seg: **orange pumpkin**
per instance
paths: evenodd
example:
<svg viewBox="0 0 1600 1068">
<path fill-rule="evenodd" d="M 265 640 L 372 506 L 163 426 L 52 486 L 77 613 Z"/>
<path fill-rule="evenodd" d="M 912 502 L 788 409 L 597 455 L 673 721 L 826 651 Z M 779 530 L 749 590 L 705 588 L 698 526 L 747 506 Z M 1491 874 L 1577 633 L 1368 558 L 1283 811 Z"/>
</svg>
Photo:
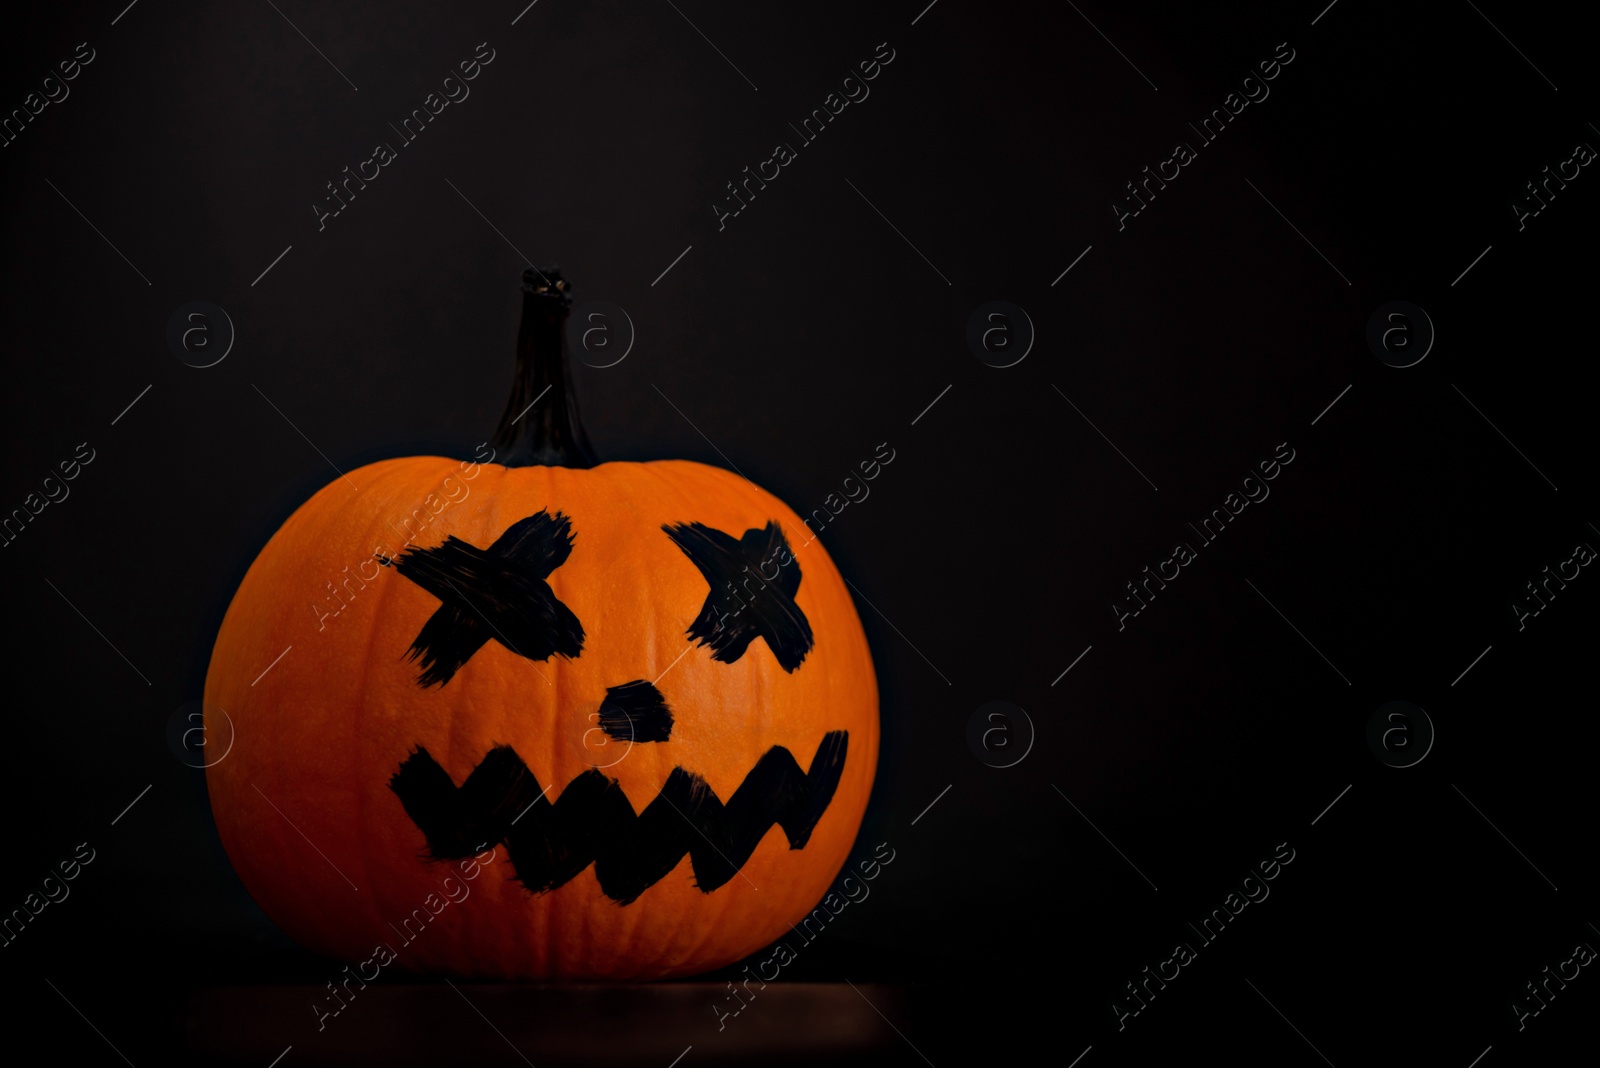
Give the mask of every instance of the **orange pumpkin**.
<svg viewBox="0 0 1600 1068">
<path fill-rule="evenodd" d="M 204 704 L 209 738 L 233 732 L 234 748 L 206 774 L 220 839 L 245 886 L 269 917 L 305 947 L 371 969 L 393 962 L 408 970 L 481 978 L 645 979 L 697 973 L 733 962 L 775 940 L 815 906 L 847 858 L 869 797 L 878 751 L 877 689 L 868 646 L 846 584 L 794 511 L 738 474 L 685 460 L 591 465 L 568 389 L 562 340 L 570 293 L 555 269 L 527 272 L 517 377 L 490 463 L 417 456 L 372 463 L 328 484 L 287 519 L 249 569 L 225 616 L 209 665 Z"/>
</svg>

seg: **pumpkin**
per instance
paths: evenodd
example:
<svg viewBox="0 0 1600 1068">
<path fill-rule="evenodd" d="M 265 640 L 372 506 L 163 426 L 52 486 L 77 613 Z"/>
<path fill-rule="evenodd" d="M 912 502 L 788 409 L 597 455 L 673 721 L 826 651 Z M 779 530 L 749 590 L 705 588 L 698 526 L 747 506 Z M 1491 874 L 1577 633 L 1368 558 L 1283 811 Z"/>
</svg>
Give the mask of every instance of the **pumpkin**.
<svg viewBox="0 0 1600 1068">
<path fill-rule="evenodd" d="M 714 970 L 766 946 L 812 910 L 848 857 L 873 784 L 878 744 L 877 689 L 867 641 L 844 580 L 793 510 L 736 473 L 684 460 L 593 463 L 569 387 L 563 336 L 571 292 L 557 269 L 526 272 L 515 384 L 490 455 L 463 462 L 435 456 L 386 459 L 334 480 L 295 511 L 250 566 L 221 624 L 206 678 L 204 706 L 210 737 L 233 730 L 233 750 L 206 773 L 219 838 L 244 885 L 267 915 L 301 945 L 370 971 L 392 962 L 409 971 L 497 979 L 652 979 Z"/>
</svg>

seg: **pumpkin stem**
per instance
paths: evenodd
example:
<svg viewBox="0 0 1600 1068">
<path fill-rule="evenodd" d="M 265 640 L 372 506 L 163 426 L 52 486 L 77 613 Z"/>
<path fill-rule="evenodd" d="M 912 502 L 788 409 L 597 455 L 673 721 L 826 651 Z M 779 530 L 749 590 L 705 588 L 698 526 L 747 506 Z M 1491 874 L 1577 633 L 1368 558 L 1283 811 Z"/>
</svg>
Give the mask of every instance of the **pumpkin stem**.
<svg viewBox="0 0 1600 1068">
<path fill-rule="evenodd" d="M 522 273 L 523 309 L 517 344 L 517 356 L 511 392 L 493 439 L 498 461 L 507 466 L 554 466 L 588 469 L 597 462 L 579 421 L 576 402 L 569 379 L 565 327 L 570 309 L 570 285 L 562 276 L 558 267 L 530 268 Z"/>
</svg>

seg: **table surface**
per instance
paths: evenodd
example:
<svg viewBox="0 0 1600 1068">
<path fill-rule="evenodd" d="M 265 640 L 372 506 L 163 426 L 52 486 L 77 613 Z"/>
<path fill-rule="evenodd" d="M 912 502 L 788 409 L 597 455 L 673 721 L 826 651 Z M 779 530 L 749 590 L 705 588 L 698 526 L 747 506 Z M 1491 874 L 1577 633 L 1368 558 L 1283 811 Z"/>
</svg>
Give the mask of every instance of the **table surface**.
<svg viewBox="0 0 1600 1068">
<path fill-rule="evenodd" d="M 734 983 L 741 1000 L 736 1000 L 727 982 L 590 985 L 451 983 L 378 984 L 341 986 L 342 1010 L 326 986 L 303 984 L 213 986 L 192 991 L 185 1020 L 188 1046 L 204 1062 L 270 1064 L 283 1053 L 281 1068 L 302 1064 L 533 1064 L 543 1068 L 571 1064 L 642 1064 L 688 1068 L 709 1063 L 892 1063 L 912 1053 L 889 1019 L 905 1017 L 907 999 L 904 987 L 866 983 L 759 983 Z"/>
</svg>

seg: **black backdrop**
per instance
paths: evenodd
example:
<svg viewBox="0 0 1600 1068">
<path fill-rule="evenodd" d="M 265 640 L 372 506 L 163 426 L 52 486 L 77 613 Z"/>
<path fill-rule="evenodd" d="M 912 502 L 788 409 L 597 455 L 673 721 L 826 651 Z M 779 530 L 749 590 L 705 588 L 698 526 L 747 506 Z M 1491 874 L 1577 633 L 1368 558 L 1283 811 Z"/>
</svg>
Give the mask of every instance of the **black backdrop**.
<svg viewBox="0 0 1600 1068">
<path fill-rule="evenodd" d="M 589 436 L 607 459 L 685 458 L 734 465 L 802 512 L 886 441 L 896 452 L 864 502 L 848 506 L 822 535 L 858 600 L 879 673 L 885 732 L 879 779 L 857 850 L 897 851 L 868 900 L 845 911 L 784 980 L 901 984 L 882 1053 L 942 1065 L 975 1049 L 1086 1065 L 1216 1055 L 1287 1063 L 1541 1063 L 1590 1041 L 1599 982 L 1585 969 L 1520 1028 L 1512 1003 L 1583 941 L 1599 947 L 1592 842 L 1594 584 L 1587 567 L 1521 628 L 1510 604 L 1582 541 L 1597 546 L 1588 312 L 1597 192 L 1574 146 L 1600 146 L 1582 24 L 1516 5 L 197 4 L 144 0 L 7 14 L 3 108 L 26 110 L 30 92 L 60 94 L 1 149 L 6 452 L 1 508 L 21 508 L 82 442 L 94 451 L 68 495 L 7 536 L 1 568 L 10 722 L 3 800 L 9 826 L 0 908 L 16 908 L 60 859 L 88 841 L 97 859 L 1 952 L 10 1040 L 135 1065 L 182 1060 L 184 1001 L 193 990 L 240 983 L 322 983 L 330 967 L 291 945 L 256 909 L 222 854 L 201 774 L 170 751 L 165 729 L 199 693 L 233 587 L 278 523 L 338 468 L 418 451 L 466 456 L 486 438 L 503 403 L 527 261 L 562 264 L 582 303 L 625 308 L 637 340 L 616 366 L 577 369 Z M 1294 450 L 1255 503 L 1121 630 L 1110 605 L 1282 442 Z M 321 220 L 326 190 L 484 41 L 495 58 L 338 216 Z M 1295 859 L 1146 1009 L 1123 986 L 1167 957 L 1249 868 L 1284 842 Z M 765 159 L 883 41 L 894 58 L 736 217 L 716 213 L 727 183 Z M 1022 307 L 1037 332 L 1020 363 L 988 367 L 967 345 L 968 317 L 988 301 Z M 173 311 L 192 300 L 224 310 L 237 337 L 222 362 L 187 367 L 167 344 Z M 1380 763 L 1365 737 L 1381 705 L 1404 699 L 1427 711 L 1433 746 L 1419 764 Z M 1426 360 L 1386 367 L 1365 338 L 1381 304 L 1423 307 L 1437 333 Z M 1203 147 L 1189 126 L 1285 44 L 1294 58 Z M 968 743 L 975 709 L 1011 701 L 1019 764 L 994 769 Z M 1188 141 L 1197 156 L 1120 229 L 1113 202 Z M 1545 167 L 1579 173 L 1518 224 Z M 85 41 L 72 81 L 41 82 Z M 717 1056 L 714 1020 L 685 1062 Z"/>
</svg>

